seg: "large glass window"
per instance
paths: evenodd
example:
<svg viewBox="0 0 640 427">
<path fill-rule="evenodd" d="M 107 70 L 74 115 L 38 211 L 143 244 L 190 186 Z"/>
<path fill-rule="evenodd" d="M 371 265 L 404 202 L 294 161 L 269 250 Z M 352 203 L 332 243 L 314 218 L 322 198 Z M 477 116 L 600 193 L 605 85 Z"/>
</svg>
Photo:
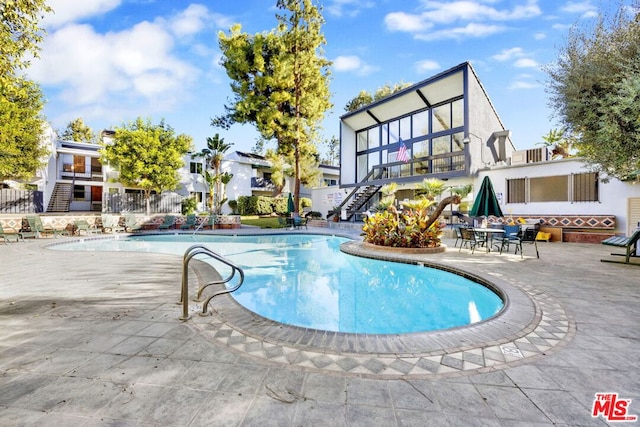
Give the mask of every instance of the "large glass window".
<svg viewBox="0 0 640 427">
<path fill-rule="evenodd" d="M 460 99 L 451 103 L 452 110 L 452 128 L 460 127 L 464 125 L 464 118 L 463 101 L 464 100 Z"/>
<path fill-rule="evenodd" d="M 413 133 L 414 138 L 421 136 L 427 135 L 429 132 L 428 124 L 429 112 L 424 110 L 423 112 L 417 113 L 413 115 L 412 125 Z"/>
<path fill-rule="evenodd" d="M 413 158 L 419 158 L 428 157 L 429 155 L 429 141 L 427 140 L 422 140 L 424 141 L 419 141 L 414 143 L 412 149 L 413 147 Z"/>
<path fill-rule="evenodd" d="M 190 162 L 190 173 L 195 174 L 202 174 L 202 163 L 196 162 Z"/>
<path fill-rule="evenodd" d="M 451 152 L 451 143 L 450 145 L 451 135 L 445 135 L 432 139 L 432 155 L 445 154 Z"/>
<path fill-rule="evenodd" d="M 379 127 L 376 127 L 368 130 L 368 148 L 370 149 L 378 147 L 380 145 L 379 134 L 380 130 Z"/>
<path fill-rule="evenodd" d="M 432 132 L 435 133 L 451 129 L 451 104 L 446 104 L 432 109 Z"/>
<path fill-rule="evenodd" d="M 400 131 L 399 127 L 400 121 L 396 120 L 389 123 L 389 144 L 397 143 L 399 140 Z"/>
<path fill-rule="evenodd" d="M 389 142 L 389 135 L 388 133 L 389 129 L 388 124 L 383 124 L 381 127 L 381 145 L 387 145 Z"/>
<path fill-rule="evenodd" d="M 367 133 L 368 132 L 365 131 L 357 133 L 357 151 L 362 151 L 367 149 Z"/>
<path fill-rule="evenodd" d="M 400 138 L 404 140 L 406 140 L 411 139 L 412 135 L 411 134 L 411 117 L 405 117 L 400 120 Z"/>
<path fill-rule="evenodd" d="M 367 161 L 367 156 L 368 155 L 365 154 L 357 156 L 357 180 L 360 181 L 366 176 L 368 172 Z"/>
</svg>

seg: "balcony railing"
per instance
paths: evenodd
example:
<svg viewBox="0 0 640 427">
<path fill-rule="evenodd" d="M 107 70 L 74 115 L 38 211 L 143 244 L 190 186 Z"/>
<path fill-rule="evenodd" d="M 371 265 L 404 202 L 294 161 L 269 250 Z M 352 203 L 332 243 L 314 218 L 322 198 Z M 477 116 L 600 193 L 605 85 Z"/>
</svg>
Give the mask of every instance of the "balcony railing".
<svg viewBox="0 0 640 427">
<path fill-rule="evenodd" d="M 262 178 L 251 178 L 251 188 L 254 189 L 262 191 L 272 191 L 276 190 L 276 187 L 271 180 Z"/>
<path fill-rule="evenodd" d="M 416 159 L 412 159 L 407 162 L 394 162 L 372 167 L 374 173 L 370 173 L 366 181 L 391 180 L 415 177 L 425 178 L 431 176 L 445 176 L 457 172 L 462 172 L 466 170 L 466 165 L 464 151 L 432 156 Z"/>
</svg>

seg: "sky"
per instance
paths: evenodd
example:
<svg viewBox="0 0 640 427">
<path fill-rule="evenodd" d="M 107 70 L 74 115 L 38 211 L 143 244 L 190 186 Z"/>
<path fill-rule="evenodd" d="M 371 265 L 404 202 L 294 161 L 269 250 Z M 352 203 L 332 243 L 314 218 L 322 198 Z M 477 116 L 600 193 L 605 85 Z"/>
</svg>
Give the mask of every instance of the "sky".
<svg viewBox="0 0 640 427">
<path fill-rule="evenodd" d="M 96 132 L 117 127 L 141 117 L 158 124 L 162 119 L 177 132 L 192 136 L 196 152 L 206 147 L 206 139 L 218 133 L 231 147 L 231 151 L 250 151 L 259 136 L 251 125 L 235 125 L 229 130 L 211 127 L 211 118 L 221 115 L 231 100 L 230 80 L 220 65 L 219 32 L 228 32 L 233 23 L 240 23 L 244 32 L 253 34 L 272 30 L 277 26 L 275 0 L 198 1 L 172 0 L 47 0 L 56 13 L 46 15 L 42 23 L 46 31 L 39 58 L 32 62 L 27 75 L 41 85 L 46 99 L 44 114 L 53 127 L 61 132 L 73 119 L 80 118 Z M 362 90 L 372 92 L 387 84 L 416 83 L 464 62 L 472 64 L 517 149 L 531 148 L 542 141 L 542 136 L 559 126 L 549 106 L 548 77 L 544 69 L 557 58 L 572 26 L 590 26 L 600 11 L 616 10 L 619 3 L 614 0 L 325 0 L 321 4 L 325 22 L 322 31 L 326 39 L 323 55 L 332 62 L 330 86 L 332 106 L 322 123 L 324 140 L 339 136 L 339 117 L 345 113 L 344 106 Z"/>
</svg>

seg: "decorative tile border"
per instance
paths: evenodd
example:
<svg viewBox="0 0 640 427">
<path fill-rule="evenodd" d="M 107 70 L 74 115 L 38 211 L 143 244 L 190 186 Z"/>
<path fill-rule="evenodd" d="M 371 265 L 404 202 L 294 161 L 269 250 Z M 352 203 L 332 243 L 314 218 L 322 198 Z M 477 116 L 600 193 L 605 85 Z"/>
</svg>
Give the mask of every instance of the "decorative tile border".
<svg viewBox="0 0 640 427">
<path fill-rule="evenodd" d="M 478 372 L 487 372 L 523 363 L 546 354 L 575 335 L 575 325 L 558 303 L 549 296 L 529 287 L 520 287 L 492 278 L 506 299 L 506 306 L 502 313 L 492 319 L 467 327 L 424 333 L 389 335 L 346 334 L 305 329 L 282 324 L 265 319 L 245 309 L 227 294 L 212 301 L 213 316 L 198 316 L 201 306 L 192 306 L 193 320 L 188 323 L 207 339 L 215 341 L 248 356 L 291 368 L 370 378 L 427 378 L 462 375 Z M 388 256 L 378 253 L 372 254 L 364 250 L 359 242 L 349 242 L 342 245 L 343 251 L 361 256 L 381 258 L 398 262 L 418 263 L 410 255 Z M 198 282 L 203 283 L 212 273 L 210 267 L 197 264 Z M 485 278 L 440 265 L 438 266 L 484 282 Z"/>
</svg>

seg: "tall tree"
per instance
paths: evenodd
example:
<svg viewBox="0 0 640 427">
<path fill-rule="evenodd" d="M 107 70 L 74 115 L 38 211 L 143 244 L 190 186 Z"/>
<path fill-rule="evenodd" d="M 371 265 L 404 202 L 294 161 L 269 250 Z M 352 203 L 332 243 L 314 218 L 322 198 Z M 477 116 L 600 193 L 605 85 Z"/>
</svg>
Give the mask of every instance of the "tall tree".
<svg viewBox="0 0 640 427">
<path fill-rule="evenodd" d="M 37 57 L 39 52 L 38 44 L 42 41 L 43 31 L 38 24 L 42 14 L 52 12 L 43 0 L 14 0 L 0 2 L 0 175 L 0 181 L 8 179 L 28 179 L 33 177 L 38 169 L 44 166 L 48 150 L 42 143 L 45 122 L 40 113 L 45 103 L 39 85 L 23 77 L 20 72 L 29 66 L 28 56 Z"/>
<path fill-rule="evenodd" d="M 577 137 L 574 144 L 578 156 L 582 157 L 603 175 L 624 180 L 632 178 L 638 179 L 640 170 L 640 80 L 640 2 L 636 0 L 633 7 L 635 17 L 630 16 L 627 8 L 621 3 L 616 14 L 610 19 L 601 12 L 597 23 L 591 28 L 573 28 L 569 34 L 567 44 L 561 48 L 556 63 L 546 69 L 550 78 L 547 87 L 551 96 L 550 103 L 560 120 L 569 132 Z"/>
<path fill-rule="evenodd" d="M 64 140 L 79 142 L 86 142 L 90 143 L 95 142 L 96 136 L 92 129 L 84 123 L 84 122 L 81 118 L 77 118 L 67 124 L 67 126 L 60 137 Z"/>
<path fill-rule="evenodd" d="M 184 166 L 184 156 L 190 151 L 192 144 L 192 137 L 182 134 L 176 135 L 173 129 L 162 121 L 157 125 L 152 124 L 150 120 L 145 121 L 138 117 L 135 121 L 125 123 L 120 127 L 116 128 L 112 144 L 105 144 L 101 150 L 102 160 L 119 170 L 119 181 L 125 185 L 138 188 L 143 190 L 146 202 L 146 213 L 150 215 L 150 199 L 152 191 L 160 192 L 177 188 L 179 184 L 178 169 Z"/>
<path fill-rule="evenodd" d="M 338 138 L 333 135 L 330 140 L 325 140 L 324 143 L 327 147 L 327 152 L 325 157 L 320 160 L 324 164 L 335 166 L 339 165 L 339 156 L 340 142 Z"/>
<path fill-rule="evenodd" d="M 294 176 L 294 193 L 296 212 L 298 211 L 301 177 L 301 159 L 304 154 L 312 151 L 320 122 L 330 107 L 328 82 L 330 62 L 322 57 L 322 47 L 326 42 L 321 30 L 324 20 L 319 10 L 311 0 L 277 0 L 277 8 L 285 12 L 276 15 L 279 23 L 276 29 L 270 32 L 251 35 L 242 32 L 239 24 L 233 25 L 228 35 L 223 32 L 219 34 L 219 42 L 223 55 L 222 64 L 232 81 L 231 87 L 235 97 L 232 105 L 225 106 L 226 114 L 211 121 L 214 126 L 227 127 L 234 123 L 253 123 L 264 139 L 277 141 L 277 153 L 286 158 L 291 158 Z"/>
<path fill-rule="evenodd" d="M 217 133 L 212 137 L 207 137 L 207 148 L 203 149 L 198 155 L 204 157 L 212 170 L 212 172 L 205 170 L 203 175 L 209 187 L 209 206 L 211 212 L 220 214 L 222 205 L 221 201 L 223 197 L 222 186 L 222 180 L 221 165 L 225 154 L 233 144 L 227 143 Z"/>
</svg>

